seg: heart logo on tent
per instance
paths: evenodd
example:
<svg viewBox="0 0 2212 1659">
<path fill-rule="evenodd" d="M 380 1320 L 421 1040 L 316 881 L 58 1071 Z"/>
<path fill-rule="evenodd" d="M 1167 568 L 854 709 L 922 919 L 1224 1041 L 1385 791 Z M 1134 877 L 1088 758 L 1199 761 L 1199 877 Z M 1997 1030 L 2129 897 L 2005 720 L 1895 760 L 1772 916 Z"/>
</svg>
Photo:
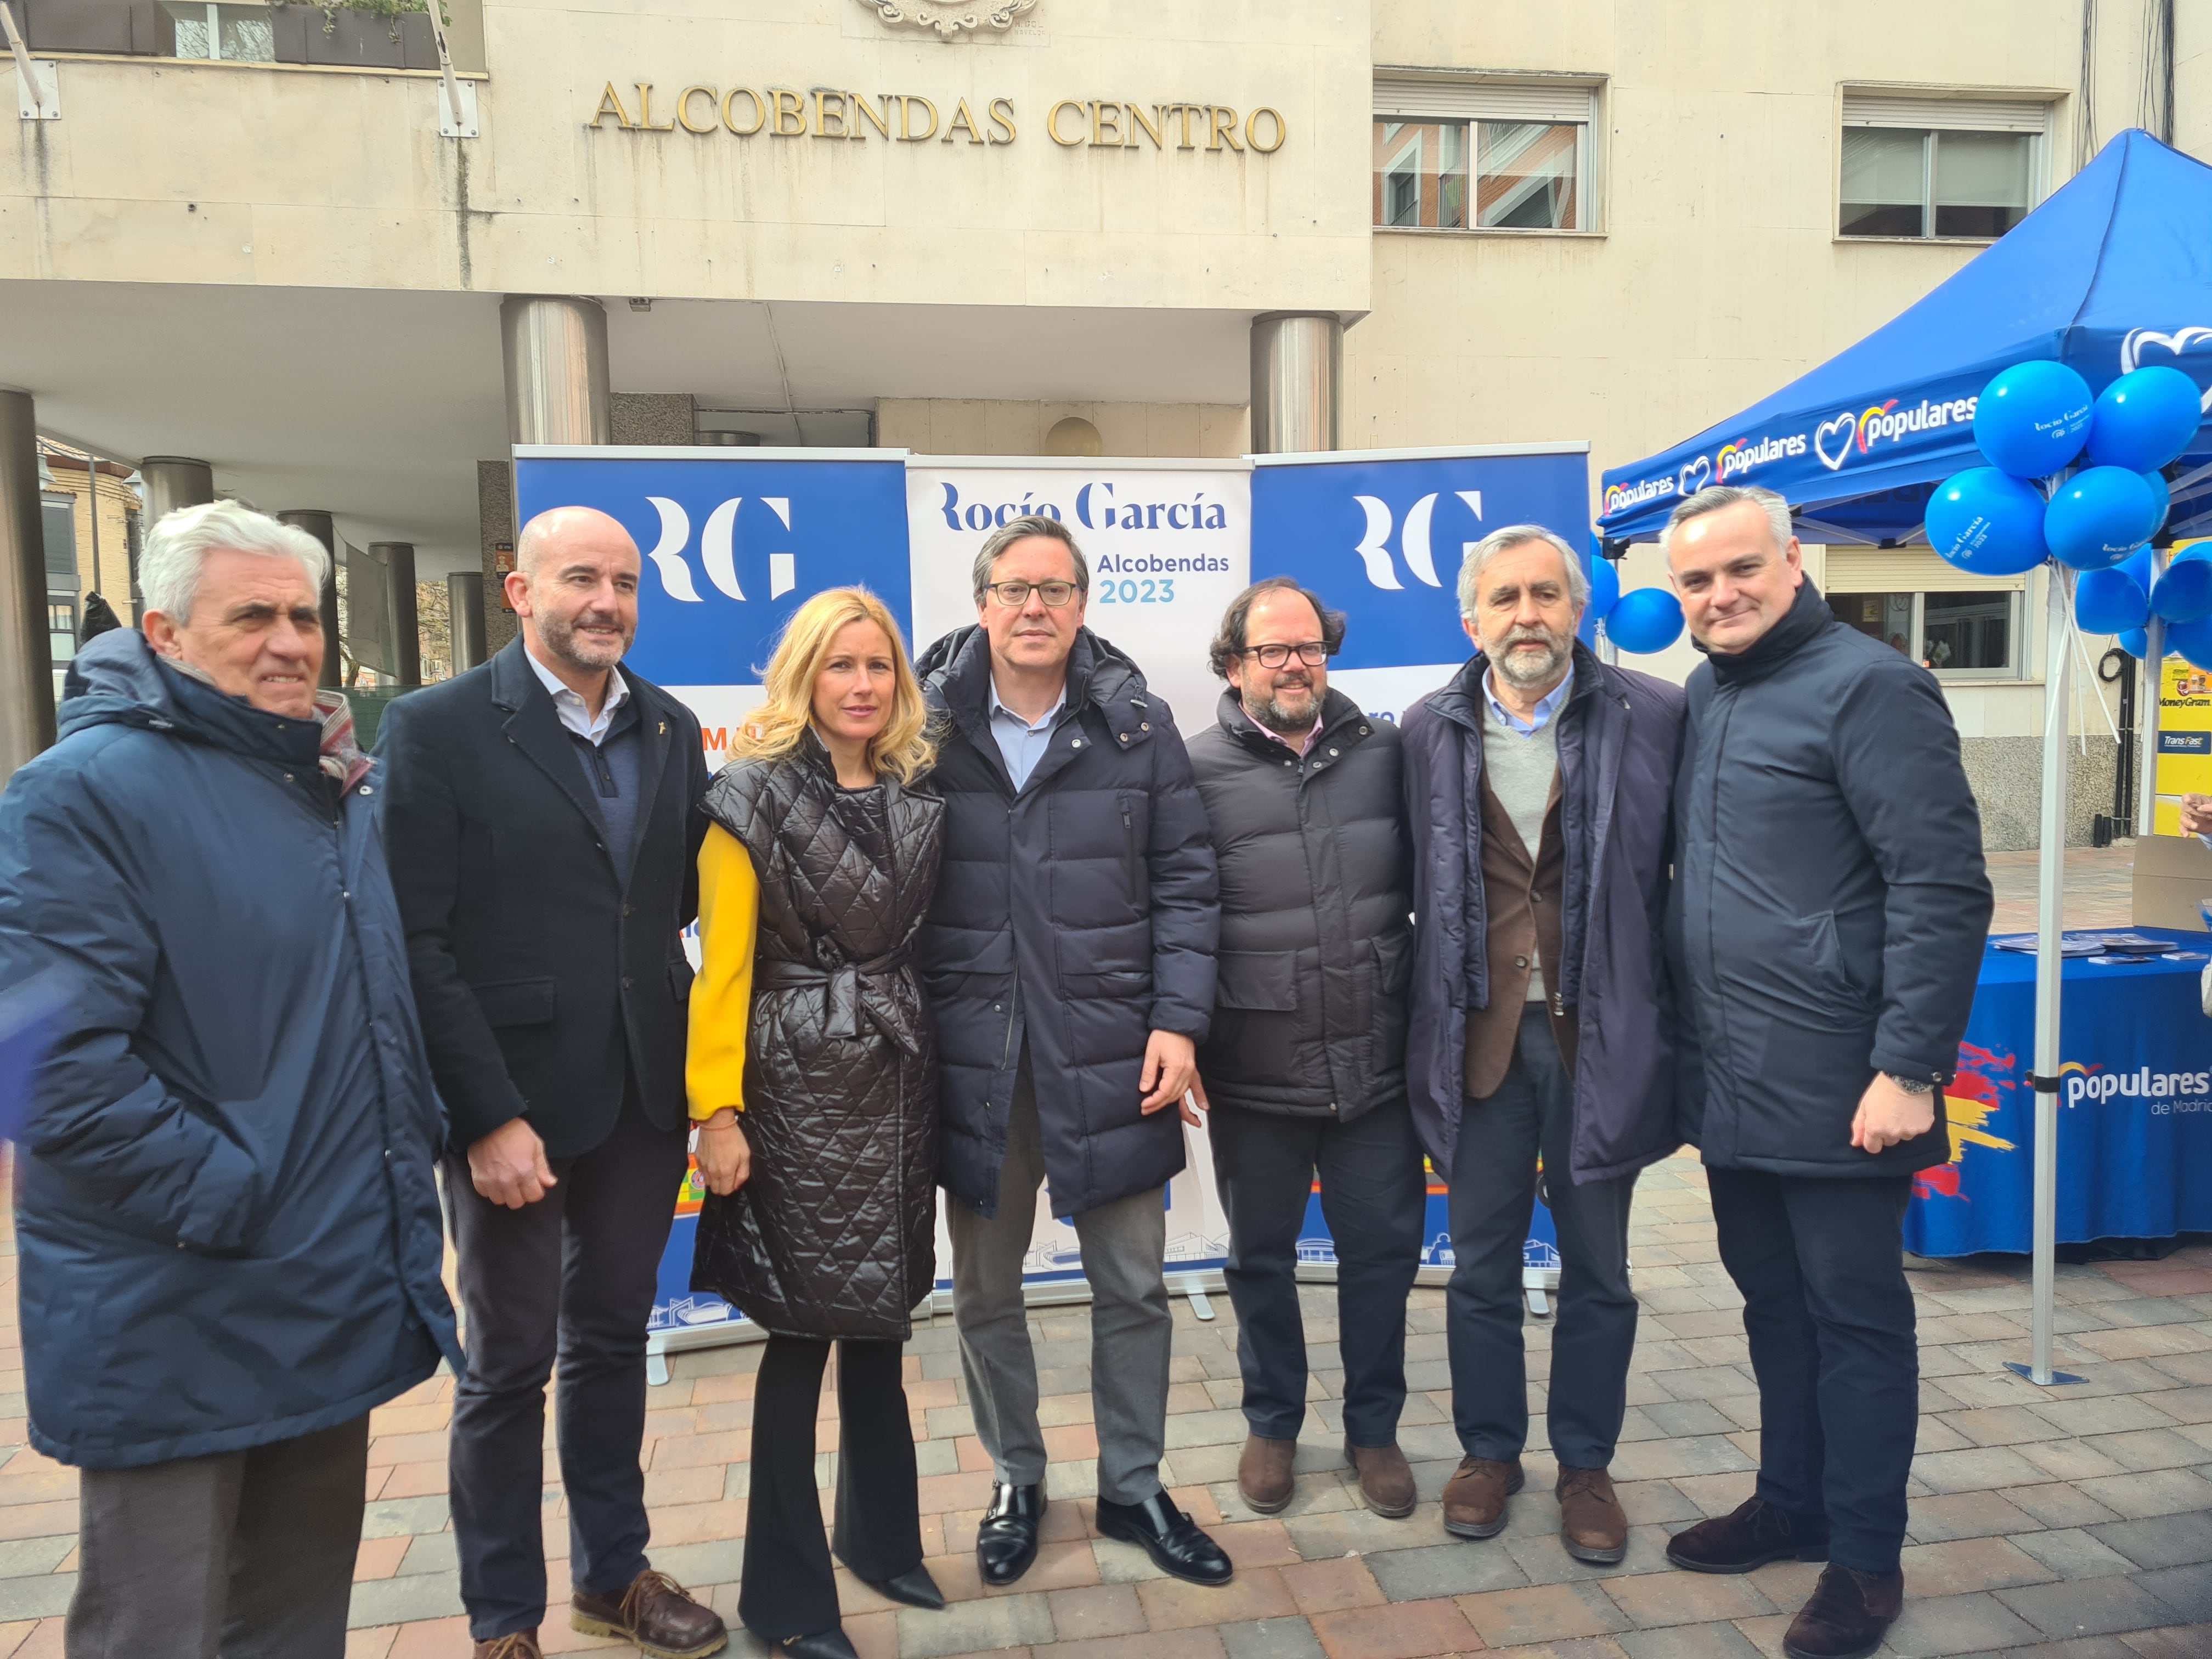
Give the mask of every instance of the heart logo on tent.
<svg viewBox="0 0 2212 1659">
<path fill-rule="evenodd" d="M 2124 374 L 2142 367 L 2144 348 L 2154 348 L 2177 357 L 2200 345 L 2212 344 L 2212 328 L 2191 325 L 2170 334 L 2148 330 L 2131 331 L 2123 341 L 2120 356 L 2120 371 Z M 2212 412 L 2212 390 L 2201 395 L 2201 407 Z"/>
<path fill-rule="evenodd" d="M 1857 416 L 1855 413 L 1846 412 L 1817 426 L 1814 436 L 1814 447 L 1820 461 L 1831 471 L 1838 470 L 1848 458 L 1856 433 Z M 1836 446 L 1836 453 L 1832 455 L 1828 447 L 1832 441 Z"/>
<path fill-rule="evenodd" d="M 1678 489 L 1680 494 L 1686 496 L 1694 494 L 1709 482 L 1712 464 L 1708 457 L 1700 456 L 1682 467 L 1678 476 Z"/>
</svg>

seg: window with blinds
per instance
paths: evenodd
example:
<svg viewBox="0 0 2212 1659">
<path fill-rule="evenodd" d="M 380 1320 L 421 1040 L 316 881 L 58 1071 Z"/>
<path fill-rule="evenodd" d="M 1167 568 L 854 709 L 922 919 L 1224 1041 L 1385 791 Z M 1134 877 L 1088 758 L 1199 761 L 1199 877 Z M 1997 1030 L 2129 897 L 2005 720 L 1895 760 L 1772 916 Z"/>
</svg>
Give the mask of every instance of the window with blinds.
<svg viewBox="0 0 2212 1659">
<path fill-rule="evenodd" d="M 1822 592 L 1836 620 L 1891 646 L 1945 678 L 2009 678 L 2021 673 L 2021 613 L 2027 577 L 1981 577 L 1960 570 L 1924 546 L 1887 549 L 1832 546 L 1826 551 Z"/>
<path fill-rule="evenodd" d="M 1987 240 L 2002 236 L 2041 198 L 2051 105 L 2025 100 L 1894 97 L 1847 94 L 1844 104 L 1838 234 L 1848 237 Z"/>
<path fill-rule="evenodd" d="M 1379 227 L 1415 230 L 1570 231 L 1590 228 L 1589 138 L 1597 88 L 1584 82 L 1510 82 L 1467 76 L 1383 75 L 1376 78 L 1373 132 L 1374 223 Z"/>
</svg>

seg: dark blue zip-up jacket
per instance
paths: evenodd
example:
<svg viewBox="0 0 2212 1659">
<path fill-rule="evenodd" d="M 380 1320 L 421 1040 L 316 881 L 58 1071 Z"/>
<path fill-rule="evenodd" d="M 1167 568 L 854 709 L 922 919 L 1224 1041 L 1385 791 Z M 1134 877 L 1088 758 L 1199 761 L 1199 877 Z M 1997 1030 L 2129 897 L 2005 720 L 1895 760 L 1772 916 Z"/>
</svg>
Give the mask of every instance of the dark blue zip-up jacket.
<svg viewBox="0 0 2212 1659">
<path fill-rule="evenodd" d="M 161 665 L 137 632 L 116 630 L 89 644 L 71 664 L 57 745 L 15 773 L 0 799 L 0 988 L 40 979 L 58 1001 L 59 1040 L 37 1076 L 18 1152 L 17 1233 L 30 1441 L 44 1454 L 84 1468 L 124 1468 L 268 1444 L 352 1420 L 461 1358 L 441 1269 L 442 1230 L 432 1164 L 445 1131 L 416 1019 L 404 942 L 374 817 L 374 771 L 337 803 L 319 764 L 319 720 L 271 715 Z"/>
<path fill-rule="evenodd" d="M 1955 725 L 1934 676 L 1888 646 L 1838 623 L 1809 580 L 1784 617 L 1743 653 L 1711 656 L 1688 679 L 1688 727 L 1674 802 L 1678 873 L 1668 921 L 1668 949 L 1685 1013 L 1682 1129 L 1709 1165 L 1810 1176 L 1899 1176 L 1945 1161 L 1951 1154 L 1939 1107 L 1936 1130 L 1870 1155 L 1850 1144 L 1850 1122 L 1877 1069 L 1933 1082 L 1949 1080 L 1972 1005 L 1992 908 L 1975 801 L 1963 769 Z"/>
<path fill-rule="evenodd" d="M 1675 1020 L 1662 949 L 1671 841 L 1670 797 L 1682 738 L 1684 697 L 1680 689 L 1644 674 L 1605 665 L 1577 644 L 1572 690 L 1556 718 L 1565 861 L 1561 972 L 1551 990 L 1577 1020 L 1571 1179 L 1578 1182 L 1626 1176 L 1673 1152 L 1681 1143 L 1675 1122 Z M 1487 1006 L 1486 917 L 1480 864 L 1483 679 L 1488 659 L 1477 653 L 1446 686 L 1414 703 L 1403 720 L 1407 810 L 1414 854 L 1415 954 L 1406 1074 L 1417 1128 L 1438 1170 L 1453 1169 L 1464 1091 L 1467 1014 Z"/>
<path fill-rule="evenodd" d="M 985 631 L 971 625 L 939 640 L 917 664 L 939 733 L 939 763 L 930 780 L 947 806 L 941 876 L 917 949 L 939 1042 L 943 1127 L 939 1180 L 949 1194 L 988 1218 L 995 1212 L 1014 1083 L 1024 1043 L 1030 1048 L 1052 1212 L 1066 1218 L 1164 1183 L 1186 1164 L 1182 1127 L 1173 1106 L 1145 1116 L 1139 1079 L 1151 1030 L 1167 1030 L 1204 1042 L 1213 1011 L 1218 912 L 1216 864 L 1190 763 L 1165 702 L 1150 693 L 1135 664 L 1086 629 L 1079 631 L 1069 662 L 1065 704 L 1046 752 L 1018 793 L 989 728 L 990 653 Z"/>
</svg>

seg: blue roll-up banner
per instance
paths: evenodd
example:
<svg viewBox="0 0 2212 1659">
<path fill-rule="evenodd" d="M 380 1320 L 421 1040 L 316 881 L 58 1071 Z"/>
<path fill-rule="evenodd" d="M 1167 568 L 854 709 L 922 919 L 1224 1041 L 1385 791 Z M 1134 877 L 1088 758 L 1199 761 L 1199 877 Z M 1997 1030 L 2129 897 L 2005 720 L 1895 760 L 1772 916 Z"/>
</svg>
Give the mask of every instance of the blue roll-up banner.
<svg viewBox="0 0 2212 1659">
<path fill-rule="evenodd" d="M 974 617 L 969 572 L 976 550 L 995 525 L 1024 511 L 1048 511 L 1068 523 L 1094 565 L 1087 624 L 1135 657 L 1187 735 L 1212 721 L 1221 686 L 1206 668 L 1206 647 L 1229 599 L 1256 576 L 1291 575 L 1348 617 L 1346 644 L 1329 678 L 1377 717 L 1395 720 L 1412 699 L 1442 684 L 1468 658 L 1454 590 L 1463 549 L 1500 526 L 1533 521 L 1580 545 L 1589 516 L 1586 445 L 1201 459 L 915 457 L 902 450 L 516 447 L 518 521 L 562 504 L 597 507 L 624 524 L 644 554 L 638 633 L 626 664 L 682 699 L 700 717 L 710 766 L 722 763 L 731 732 L 761 697 L 760 679 L 782 626 L 805 599 L 830 586 L 862 584 L 885 599 L 916 650 Z M 657 1379 L 666 1349 L 750 1328 L 728 1304 L 689 1288 L 699 1191 L 695 1170 L 682 1192 L 649 1325 Z M 1189 1168 L 1169 1184 L 1169 1269 L 1179 1288 L 1199 1288 L 1225 1263 L 1227 1229 L 1215 1192 L 1206 1137 L 1188 1135 Z M 1039 1297 L 1083 1293 L 1074 1230 L 1051 1217 L 1043 1195 L 1025 1278 Z M 1449 1270 L 1450 1251 L 1441 1183 L 1431 1180 L 1425 1271 Z M 1557 1282 L 1550 1219 L 1540 1205 L 1525 1255 L 1530 1285 Z M 1332 1267 L 1334 1253 L 1315 1203 L 1298 1248 L 1309 1267 Z M 939 1291 L 949 1294 L 950 1249 L 940 1224 Z"/>
</svg>

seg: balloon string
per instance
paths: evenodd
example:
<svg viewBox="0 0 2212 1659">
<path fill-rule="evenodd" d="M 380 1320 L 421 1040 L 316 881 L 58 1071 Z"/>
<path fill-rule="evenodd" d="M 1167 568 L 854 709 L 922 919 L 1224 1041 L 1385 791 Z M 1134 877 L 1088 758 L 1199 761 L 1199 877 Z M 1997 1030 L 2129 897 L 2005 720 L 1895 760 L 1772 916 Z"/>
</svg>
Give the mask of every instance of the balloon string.
<svg viewBox="0 0 2212 1659">
<path fill-rule="evenodd" d="M 2081 701 L 2086 685 L 2091 683 L 2094 671 L 2086 653 L 2086 644 L 2075 612 L 2075 583 L 2064 583 L 2067 642 L 2082 672 L 2075 687 L 2075 719 L 2081 754 L 2087 755 L 2086 722 L 2081 717 Z M 2117 747 L 2118 741 L 2117 724 L 2100 690 L 2092 697 L 2106 723 Z M 2055 566 L 2051 580 L 2062 580 Z"/>
</svg>

